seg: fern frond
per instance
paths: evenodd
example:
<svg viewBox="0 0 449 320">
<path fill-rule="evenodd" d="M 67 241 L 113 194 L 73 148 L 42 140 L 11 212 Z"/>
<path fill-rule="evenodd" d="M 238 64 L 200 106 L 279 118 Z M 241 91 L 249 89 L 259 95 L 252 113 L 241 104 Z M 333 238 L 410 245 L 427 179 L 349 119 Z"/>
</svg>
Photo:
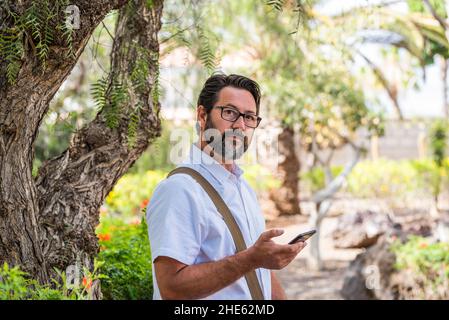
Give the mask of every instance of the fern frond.
<svg viewBox="0 0 449 320">
<path fill-rule="evenodd" d="M 20 64 L 17 60 L 13 60 L 7 64 L 6 71 L 7 79 L 9 84 L 13 85 L 16 82 L 18 73 L 19 73 L 20 68 Z"/>
<path fill-rule="evenodd" d="M 192 44 L 190 40 L 188 39 L 187 38 L 184 32 L 179 32 L 175 37 L 180 44 L 187 46 L 185 47 L 191 48 Z"/>
<path fill-rule="evenodd" d="M 32 2 L 31 6 L 29 7 L 21 17 L 20 25 L 27 29 L 31 35 L 30 41 L 40 43 L 42 39 L 41 31 L 41 27 L 45 22 L 45 18 L 44 16 L 37 6 L 37 2 Z"/>
<path fill-rule="evenodd" d="M 21 63 L 21 59 L 26 48 L 24 47 L 27 43 L 31 43 L 34 51 L 33 53 L 40 62 L 44 70 L 50 53 L 50 48 L 55 39 L 55 25 L 54 21 L 60 16 L 61 10 L 64 10 L 63 4 L 68 3 L 68 0 L 58 0 L 50 2 L 49 0 L 41 0 L 37 1 L 32 1 L 29 7 L 21 14 L 16 13 L 7 8 L 7 17 L 14 25 L 6 30 L 0 30 L 0 56 L 7 61 L 6 74 L 9 83 L 14 83 L 14 78 L 18 73 Z M 14 49 L 17 53 L 11 53 Z"/>
<path fill-rule="evenodd" d="M 137 134 L 138 127 L 140 120 L 140 112 L 142 105 L 139 103 L 134 109 L 129 118 L 128 127 L 128 135 L 127 133 L 128 144 L 129 148 L 133 148 L 135 146 Z"/>
<path fill-rule="evenodd" d="M 58 15 L 50 9 L 50 5 L 47 1 L 43 1 L 43 7 L 42 11 L 45 16 L 45 20 L 44 25 L 41 25 L 41 40 L 37 47 L 35 47 L 39 49 L 38 56 L 41 61 L 44 71 L 46 67 L 46 62 L 48 58 L 49 54 L 49 49 L 51 44 L 54 40 L 53 30 L 50 24 L 53 19 Z"/>
<path fill-rule="evenodd" d="M 22 34 L 19 32 L 18 34 L 16 28 L 11 28 L 7 30 L 0 34 L 0 56 L 5 60 L 6 64 L 6 76 L 9 84 L 13 85 L 16 81 L 21 66 L 21 62 L 24 51 L 22 39 Z"/>
<path fill-rule="evenodd" d="M 200 46 L 199 50 L 198 57 L 203 65 L 204 65 L 209 73 L 213 73 L 216 67 L 216 59 L 214 51 L 211 46 L 210 41 L 208 37 L 202 29 L 200 28 L 199 30 Z"/>
<path fill-rule="evenodd" d="M 68 58 L 75 59 L 75 53 L 73 47 L 73 35 L 74 31 L 73 27 L 69 26 L 70 25 L 65 25 L 65 30 L 64 28 L 63 34 L 68 50 L 66 55 Z"/>
<path fill-rule="evenodd" d="M 123 104 L 124 104 L 129 100 L 127 88 L 121 83 L 117 81 L 114 81 L 111 89 L 110 96 L 110 104 L 104 109 L 105 113 L 106 123 L 108 127 L 112 129 L 118 127 L 120 114 L 120 110 Z"/>
<path fill-rule="evenodd" d="M 98 111 L 100 111 L 105 107 L 106 103 L 106 93 L 108 85 L 108 81 L 107 77 L 103 77 L 96 82 L 92 84 L 91 89 L 91 93 Z"/>
<path fill-rule="evenodd" d="M 148 53 L 145 48 L 137 48 L 137 52 L 138 56 L 132 70 L 131 77 L 131 81 L 136 92 L 143 92 L 147 86 L 147 82 L 149 74 L 149 69 L 150 67 L 149 62 L 150 58 Z"/>
<path fill-rule="evenodd" d="M 284 7 L 285 0 L 269 0 L 268 2 L 267 0 L 267 5 L 271 6 L 275 9 L 279 11 L 282 11 L 283 5 Z"/>
<path fill-rule="evenodd" d="M 61 31 L 67 47 L 67 51 L 66 56 L 68 58 L 75 59 L 75 53 L 73 49 L 73 44 L 74 26 L 69 23 L 67 23 L 67 21 L 70 16 L 70 12 L 65 12 L 65 8 L 69 5 L 69 0 L 57 0 L 57 4 L 58 10 L 63 10 L 64 14 L 64 18 L 61 22 L 57 27 L 57 29 Z"/>
<path fill-rule="evenodd" d="M 158 110 L 159 105 L 160 93 L 160 86 L 159 79 L 160 73 L 159 68 L 159 64 L 156 59 L 156 71 L 154 77 L 154 82 L 151 93 L 152 97 L 153 108 L 155 108 L 155 110 Z"/>
</svg>

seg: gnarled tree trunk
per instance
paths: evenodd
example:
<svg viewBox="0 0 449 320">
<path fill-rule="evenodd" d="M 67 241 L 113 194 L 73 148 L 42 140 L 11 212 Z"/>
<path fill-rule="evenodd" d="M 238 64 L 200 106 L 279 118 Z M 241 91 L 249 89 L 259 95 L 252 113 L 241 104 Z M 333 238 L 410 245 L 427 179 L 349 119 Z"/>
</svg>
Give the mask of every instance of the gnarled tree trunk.
<svg viewBox="0 0 449 320">
<path fill-rule="evenodd" d="M 274 203 L 276 208 L 279 212 L 280 215 L 289 215 L 300 214 L 299 199 L 298 175 L 300 168 L 299 160 L 295 152 L 294 133 L 293 128 L 288 127 L 284 127 L 278 138 L 279 152 L 279 162 L 277 172 L 277 177 L 281 180 L 281 185 L 279 189 L 272 190 L 270 193 L 270 198 Z"/>
<path fill-rule="evenodd" d="M 0 263 L 6 262 L 12 265 L 17 265 L 43 283 L 56 276 L 54 268 L 65 271 L 69 266 L 86 267 L 92 270 L 94 258 L 98 252 L 98 242 L 94 231 L 99 219 L 98 209 L 116 182 L 143 152 L 154 138 L 160 134 L 159 105 L 154 93 L 157 88 L 159 46 L 157 34 L 160 29 L 163 1 L 125 0 L 79 0 L 70 2 L 80 9 L 80 29 L 74 31 L 73 49 L 76 59 L 66 59 L 64 45 L 57 42 L 58 36 L 52 45 L 45 71 L 36 73 L 36 60 L 32 51 L 27 52 L 22 62 L 16 83 L 12 85 L 7 82 L 4 72 L 0 73 Z M 35 180 L 32 175 L 33 147 L 39 127 L 49 107 L 49 102 L 75 65 L 93 31 L 109 11 L 122 7 L 119 15 L 111 58 L 111 70 L 106 91 L 110 94 L 113 81 L 128 84 L 137 61 L 143 57 L 148 57 L 146 84 L 138 90 L 132 84 L 127 87 L 130 98 L 121 103 L 117 126 L 112 128 L 105 123 L 105 106 L 92 122 L 74 134 L 68 148 L 59 156 L 44 162 Z M 131 113 L 138 114 L 135 130 L 135 144 L 128 144 L 128 130 Z M 17 4 L 19 12 L 30 5 L 31 1 L 23 1 Z M 4 71 L 6 61 L 0 62 L 0 71 Z"/>
</svg>

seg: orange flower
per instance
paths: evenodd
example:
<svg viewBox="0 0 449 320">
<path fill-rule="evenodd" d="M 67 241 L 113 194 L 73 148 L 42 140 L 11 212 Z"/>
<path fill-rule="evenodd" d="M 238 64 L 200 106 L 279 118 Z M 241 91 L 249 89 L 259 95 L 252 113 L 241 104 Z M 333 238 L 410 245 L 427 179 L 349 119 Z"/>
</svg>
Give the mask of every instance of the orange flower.
<svg viewBox="0 0 449 320">
<path fill-rule="evenodd" d="M 149 199 L 146 199 L 142 201 L 140 205 L 140 207 L 141 209 L 146 208 L 149 202 Z"/>
<path fill-rule="evenodd" d="M 107 233 L 105 234 L 99 234 L 98 237 L 100 241 L 109 241 L 111 239 L 111 235 Z"/>
<path fill-rule="evenodd" d="M 90 289 L 92 285 L 92 279 L 88 279 L 85 277 L 84 276 L 82 280 L 82 284 L 86 289 Z"/>
<path fill-rule="evenodd" d="M 137 218 L 132 219 L 130 223 L 132 225 L 140 225 L 141 223 L 141 219 L 136 217 Z"/>
<path fill-rule="evenodd" d="M 423 242 L 424 243 L 420 243 L 419 247 L 420 249 L 424 249 L 424 248 L 428 247 L 428 244 Z"/>
</svg>

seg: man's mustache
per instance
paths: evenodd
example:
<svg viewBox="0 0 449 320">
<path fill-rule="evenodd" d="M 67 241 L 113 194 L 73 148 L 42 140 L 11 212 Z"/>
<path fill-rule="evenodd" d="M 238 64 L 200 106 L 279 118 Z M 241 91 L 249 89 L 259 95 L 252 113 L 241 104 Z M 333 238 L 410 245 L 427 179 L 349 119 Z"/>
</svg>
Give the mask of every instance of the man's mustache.
<svg viewBox="0 0 449 320">
<path fill-rule="evenodd" d="M 217 142 L 221 140 L 222 143 L 225 144 L 227 143 L 227 138 L 235 138 L 237 139 L 245 145 L 249 144 L 249 137 L 245 135 L 245 133 L 244 132 L 240 130 L 230 129 L 225 130 L 223 133 L 219 133 L 217 129 L 213 128 L 208 128 L 205 130 L 205 134 L 208 130 L 214 130 L 216 131 L 211 131 L 210 134 L 206 134 L 203 136 L 207 144 L 208 143 L 209 144 L 217 140 Z"/>
<path fill-rule="evenodd" d="M 223 134 L 223 138 L 228 137 L 236 137 L 243 141 L 246 137 L 244 133 L 240 131 L 228 131 Z"/>
</svg>

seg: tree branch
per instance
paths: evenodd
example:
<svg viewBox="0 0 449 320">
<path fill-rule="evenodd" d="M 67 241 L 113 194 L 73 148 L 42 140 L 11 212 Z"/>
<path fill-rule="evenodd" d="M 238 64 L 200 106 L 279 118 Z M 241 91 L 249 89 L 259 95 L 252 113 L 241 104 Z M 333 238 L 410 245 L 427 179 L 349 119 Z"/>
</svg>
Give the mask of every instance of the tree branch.
<svg viewBox="0 0 449 320">
<path fill-rule="evenodd" d="M 449 27 L 449 26 L 445 20 L 440 16 L 438 14 L 435 9 L 428 0 L 423 0 L 424 4 L 428 9 L 431 13 L 432 15 L 438 22 L 445 32 L 446 31 L 447 31 Z"/>
<path fill-rule="evenodd" d="M 330 198 L 340 189 L 347 177 L 355 166 L 359 160 L 362 152 L 363 152 L 364 148 L 356 145 L 353 142 L 351 145 L 355 153 L 354 157 L 351 162 L 348 163 L 340 174 L 336 177 L 323 189 L 315 193 L 312 197 L 312 201 L 318 204 Z"/>
<path fill-rule="evenodd" d="M 28 53 L 24 55 L 15 85 L 8 84 L 4 74 L 0 74 L 0 126 L 5 130 L 11 130 L 25 139 L 30 149 L 37 135 L 38 128 L 49 107 L 49 102 L 72 70 L 85 47 L 93 31 L 109 11 L 123 6 L 127 0 L 116 0 L 112 1 L 102 0 L 78 0 L 72 1 L 72 5 L 76 5 L 80 10 L 80 29 L 74 30 L 73 39 L 73 51 L 76 57 L 72 59 L 66 57 L 67 49 L 65 43 L 55 36 L 54 43 L 51 43 L 46 69 L 36 73 L 36 57 L 32 54 Z M 5 70 L 7 62 L 2 60 L 0 64 L 0 70 Z M 11 127 L 12 123 L 16 123 L 15 127 Z"/>
<path fill-rule="evenodd" d="M 390 84 L 390 82 L 386 78 L 378 66 L 375 65 L 371 60 L 358 50 L 355 51 L 368 63 L 368 64 L 380 82 L 381 84 L 387 92 L 390 98 L 393 103 L 398 119 L 402 121 L 404 119 L 402 111 L 400 105 L 399 105 L 397 88 Z"/>
<path fill-rule="evenodd" d="M 36 182 L 39 194 L 39 202 L 41 210 L 40 221 L 45 227 L 43 231 L 46 239 L 58 239 L 49 244 L 44 254 L 51 265 L 65 268 L 68 264 L 60 262 L 62 256 L 71 263 L 77 260 L 85 261 L 86 267 L 92 267 L 93 257 L 98 253 L 98 242 L 94 231 L 99 219 L 98 209 L 116 182 L 140 156 L 154 138 L 160 135 L 159 102 L 154 100 L 153 93 L 157 90 L 159 45 L 158 40 L 158 32 L 161 28 L 162 0 L 154 0 L 150 9 L 145 0 L 132 0 L 132 6 L 121 10 L 118 18 L 111 57 L 111 67 L 107 92 L 111 93 L 114 89 L 114 84 L 118 81 L 124 85 L 131 84 L 134 69 L 140 67 L 135 63 L 144 58 L 148 59 L 148 75 L 144 86 L 140 91 L 131 85 L 127 88 L 131 97 L 120 105 L 120 112 L 117 126 L 113 128 L 109 127 L 106 120 L 107 106 L 99 112 L 94 120 L 73 136 L 69 148 L 60 156 L 45 162 L 39 171 Z M 136 135 L 136 142 L 134 146 L 128 145 L 128 126 L 131 113 L 139 109 L 139 119 Z M 90 227 L 67 229 L 63 228 L 64 223 L 75 227 L 82 222 Z M 71 241 L 64 250 L 60 248 L 61 243 L 66 243 L 69 238 Z M 54 196 L 66 203 L 55 201 Z M 67 217 L 62 220 L 55 217 L 62 216 Z M 48 227 L 49 223 L 57 227 Z M 111 97 L 107 96 L 108 104 Z"/>
</svg>

